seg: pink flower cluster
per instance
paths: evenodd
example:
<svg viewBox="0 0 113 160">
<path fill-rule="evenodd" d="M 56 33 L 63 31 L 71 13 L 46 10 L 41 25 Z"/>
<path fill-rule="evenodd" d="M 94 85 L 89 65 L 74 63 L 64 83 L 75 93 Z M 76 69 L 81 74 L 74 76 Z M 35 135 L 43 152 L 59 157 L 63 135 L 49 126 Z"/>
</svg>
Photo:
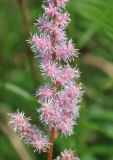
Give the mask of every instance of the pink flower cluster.
<svg viewBox="0 0 113 160">
<path fill-rule="evenodd" d="M 73 152 L 70 150 L 69 151 L 65 151 L 61 153 L 61 156 L 59 156 L 55 159 L 58 160 L 79 160 L 79 158 L 75 156 Z"/>
<path fill-rule="evenodd" d="M 42 122 L 43 122 L 48 125 L 54 126 L 56 130 L 61 130 L 63 134 L 67 135 L 71 135 L 69 134 L 73 133 L 73 128 L 76 119 L 79 114 L 79 105 L 78 105 L 81 99 L 81 85 L 77 86 L 74 85 L 74 83 L 69 83 L 63 87 L 62 90 L 55 94 L 47 100 L 48 90 L 46 90 L 45 95 L 46 93 L 45 98 L 43 92 L 41 95 L 40 88 L 38 94 L 40 94 L 40 98 L 44 100 L 42 102 L 42 106 L 40 109 L 41 114 L 41 118 Z M 53 93 L 54 93 L 54 90 L 50 92 Z"/>
<path fill-rule="evenodd" d="M 59 66 L 59 64 L 54 62 L 50 63 L 52 62 L 50 62 L 45 64 L 43 62 L 40 67 L 41 67 L 42 75 L 47 76 L 45 77 L 50 77 L 52 79 L 53 83 L 58 83 L 59 85 L 63 85 L 67 84 L 71 81 L 78 78 L 80 74 L 79 75 L 79 70 L 77 69 L 72 68 L 68 65 L 64 66 Z"/>
<path fill-rule="evenodd" d="M 68 63 L 74 58 L 72 57 L 77 56 L 77 49 L 75 49 L 72 40 L 68 40 L 66 34 L 65 29 L 70 20 L 68 13 L 63 11 L 63 8 L 67 2 L 67 0 L 48 0 L 48 6 L 46 2 L 43 6 L 45 11 L 44 15 L 37 21 L 36 25 L 40 31 L 40 35 L 33 35 L 29 41 L 32 47 L 35 54 L 41 61 L 40 68 L 44 77 L 50 79 L 51 83 L 58 87 L 52 88 L 51 84 L 37 89 L 36 94 L 39 98 L 39 102 L 41 103 L 41 107 L 39 111 L 41 115 L 41 121 L 49 126 L 54 126 L 56 130 L 60 130 L 64 135 L 69 135 L 73 133 L 73 127 L 76 123 L 76 119 L 79 114 L 79 105 L 82 96 L 81 85 L 76 83 L 77 78 L 79 78 L 80 74 L 78 68 L 72 68 Z"/>
<path fill-rule="evenodd" d="M 67 38 L 65 29 L 70 21 L 70 17 L 68 13 L 64 12 L 64 8 L 68 0 L 45 0 L 44 3 L 43 8 L 45 12 L 43 16 L 38 19 L 35 25 L 40 31 L 40 35 L 35 34 L 31 36 L 30 40 L 28 41 L 31 45 L 31 47 L 36 56 L 40 61 L 40 69 L 44 77 L 48 79 L 48 84 L 41 87 L 36 90 L 36 97 L 38 97 L 41 107 L 37 110 L 40 114 L 40 118 L 43 124 L 48 126 L 50 129 L 54 128 L 56 133 L 60 132 L 60 134 L 69 135 L 73 134 L 73 128 L 76 123 L 76 120 L 79 115 L 79 107 L 82 95 L 82 85 L 77 83 L 77 79 L 79 78 L 80 74 L 78 68 L 72 68 L 69 63 L 72 59 L 78 55 L 77 50 L 72 42 L 72 40 L 68 40 Z M 14 128 L 25 140 L 36 148 L 36 150 L 40 150 L 44 151 L 52 145 L 48 141 L 46 136 L 43 135 L 42 132 L 37 129 L 29 123 L 29 119 L 26 118 L 23 113 L 19 113 L 10 114 L 10 123 Z M 60 157 L 59 155 L 56 160 L 80 160 L 74 156 L 73 152 L 69 150 L 62 153 Z"/>
<path fill-rule="evenodd" d="M 49 142 L 47 138 L 40 130 L 36 128 L 36 126 L 31 125 L 29 122 L 30 118 L 27 118 L 25 117 L 23 112 L 21 113 L 18 111 L 17 113 L 9 114 L 10 118 L 10 120 L 9 124 L 12 125 L 13 129 L 14 127 L 15 132 L 18 132 L 19 133 L 21 138 L 25 140 L 25 142 L 26 142 L 32 145 L 35 149 L 35 150 L 42 151 L 40 150 L 46 151 L 47 148 L 49 148 Z"/>
</svg>

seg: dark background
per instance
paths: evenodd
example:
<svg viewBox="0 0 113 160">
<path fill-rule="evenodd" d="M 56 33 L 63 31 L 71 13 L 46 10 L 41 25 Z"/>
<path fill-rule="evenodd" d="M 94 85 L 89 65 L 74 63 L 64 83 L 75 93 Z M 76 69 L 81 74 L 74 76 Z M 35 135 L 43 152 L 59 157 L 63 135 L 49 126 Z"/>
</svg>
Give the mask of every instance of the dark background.
<svg viewBox="0 0 113 160">
<path fill-rule="evenodd" d="M 81 73 L 81 77 L 80 81 L 84 84 L 84 88 L 85 92 L 81 106 L 81 114 L 79 119 L 75 128 L 75 134 L 69 137 L 62 137 L 58 139 L 55 144 L 54 156 L 58 155 L 62 150 L 71 148 L 77 152 L 81 160 L 113 160 L 113 0 L 70 0 L 67 6 L 67 8 L 71 16 L 72 21 L 67 30 L 68 37 L 73 39 L 74 42 L 80 53 L 79 59 L 75 59 L 73 66 L 77 63 Z M 38 65 L 26 41 L 28 39 L 30 32 L 34 33 L 38 30 L 32 26 L 38 17 L 42 15 L 42 10 L 41 8 L 42 0 L 0 0 L 0 160 L 43 160 L 47 159 L 46 154 L 33 153 L 33 149 L 29 146 L 22 143 L 9 127 L 8 124 L 7 113 L 16 111 L 18 109 L 25 112 L 27 116 L 32 116 L 32 122 L 41 127 L 36 110 L 39 106 L 36 99 L 34 97 L 35 89 L 45 82 L 41 75 Z"/>
</svg>

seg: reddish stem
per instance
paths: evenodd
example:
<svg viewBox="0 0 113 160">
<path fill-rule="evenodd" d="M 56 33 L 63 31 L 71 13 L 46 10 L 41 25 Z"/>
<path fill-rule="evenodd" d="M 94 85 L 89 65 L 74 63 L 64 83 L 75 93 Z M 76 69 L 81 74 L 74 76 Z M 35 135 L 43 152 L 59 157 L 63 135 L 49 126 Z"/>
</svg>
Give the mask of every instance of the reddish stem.
<svg viewBox="0 0 113 160">
<path fill-rule="evenodd" d="M 52 160 L 53 154 L 53 150 L 55 138 L 55 128 L 53 127 L 51 128 L 50 137 L 50 147 L 48 151 L 48 160 Z M 55 35 L 53 32 L 52 39 L 52 45 L 54 46 L 56 42 L 55 41 Z M 54 62 L 56 59 L 56 54 L 53 50 L 52 58 Z M 56 90 L 56 86 L 57 88 L 56 84 L 53 83 L 53 89 Z M 57 4 L 56 0 L 53 0 L 55 7 Z M 56 17 L 54 16 L 53 20 L 54 18 L 54 22 Z"/>
<path fill-rule="evenodd" d="M 53 150 L 55 138 L 55 128 L 53 126 L 51 129 L 50 142 L 51 146 L 50 144 L 50 149 L 48 151 L 48 160 L 52 160 L 53 154 Z"/>
</svg>

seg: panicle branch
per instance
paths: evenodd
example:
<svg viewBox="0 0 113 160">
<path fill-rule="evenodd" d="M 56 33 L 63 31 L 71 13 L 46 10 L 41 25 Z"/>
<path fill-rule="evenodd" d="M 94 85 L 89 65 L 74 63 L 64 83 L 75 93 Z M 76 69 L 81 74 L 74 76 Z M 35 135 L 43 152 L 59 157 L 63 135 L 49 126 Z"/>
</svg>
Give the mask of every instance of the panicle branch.
<svg viewBox="0 0 113 160">
<path fill-rule="evenodd" d="M 10 120 L 9 124 L 13 127 L 15 132 L 19 133 L 20 137 L 20 138 L 24 139 L 25 142 L 31 144 L 35 149 L 35 151 L 39 151 L 39 153 L 42 149 L 42 151 L 46 151 L 46 148 L 49 148 L 50 145 L 48 140 L 46 136 L 38 129 L 37 130 L 36 126 L 31 125 L 29 122 L 30 118 L 26 118 L 23 112 L 20 113 L 19 110 L 17 113 L 9 114 L 10 118 Z"/>
</svg>

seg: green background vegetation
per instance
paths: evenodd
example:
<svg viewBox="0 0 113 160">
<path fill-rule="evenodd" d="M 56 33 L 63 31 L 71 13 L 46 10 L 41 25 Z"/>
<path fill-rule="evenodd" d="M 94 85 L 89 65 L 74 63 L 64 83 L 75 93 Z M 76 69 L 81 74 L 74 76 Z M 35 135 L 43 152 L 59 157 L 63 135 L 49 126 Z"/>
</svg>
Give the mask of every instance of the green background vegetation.
<svg viewBox="0 0 113 160">
<path fill-rule="evenodd" d="M 73 66 L 77 63 L 82 73 L 80 81 L 84 84 L 84 89 L 85 91 L 83 101 L 81 107 L 81 115 L 77 123 L 78 124 L 75 128 L 75 134 L 69 137 L 61 137 L 55 144 L 54 156 L 58 155 L 62 151 L 66 148 L 70 148 L 74 149 L 82 160 L 113 160 L 113 0 L 70 0 L 67 8 L 70 12 L 72 21 L 67 30 L 68 37 L 73 39 L 74 42 L 80 53 L 79 59 L 74 59 Z M 7 113 L 16 111 L 18 107 L 20 111 L 23 110 L 27 116 L 32 116 L 32 122 L 41 127 L 36 110 L 39 106 L 36 99 L 34 97 L 35 89 L 45 82 L 41 75 L 37 61 L 32 59 L 32 55 L 26 41 L 28 38 L 29 32 L 34 32 L 38 29 L 33 28 L 33 24 L 40 15 L 42 15 L 42 10 L 41 8 L 42 0 L 24 0 L 24 11 L 21 4 L 21 0 L 0 0 L 0 160 L 46 160 L 46 154 L 33 153 L 33 149 L 29 146 L 25 145 L 19 141 L 18 137 L 9 129 L 8 124 Z M 24 12 L 27 6 L 28 13 Z"/>
</svg>

